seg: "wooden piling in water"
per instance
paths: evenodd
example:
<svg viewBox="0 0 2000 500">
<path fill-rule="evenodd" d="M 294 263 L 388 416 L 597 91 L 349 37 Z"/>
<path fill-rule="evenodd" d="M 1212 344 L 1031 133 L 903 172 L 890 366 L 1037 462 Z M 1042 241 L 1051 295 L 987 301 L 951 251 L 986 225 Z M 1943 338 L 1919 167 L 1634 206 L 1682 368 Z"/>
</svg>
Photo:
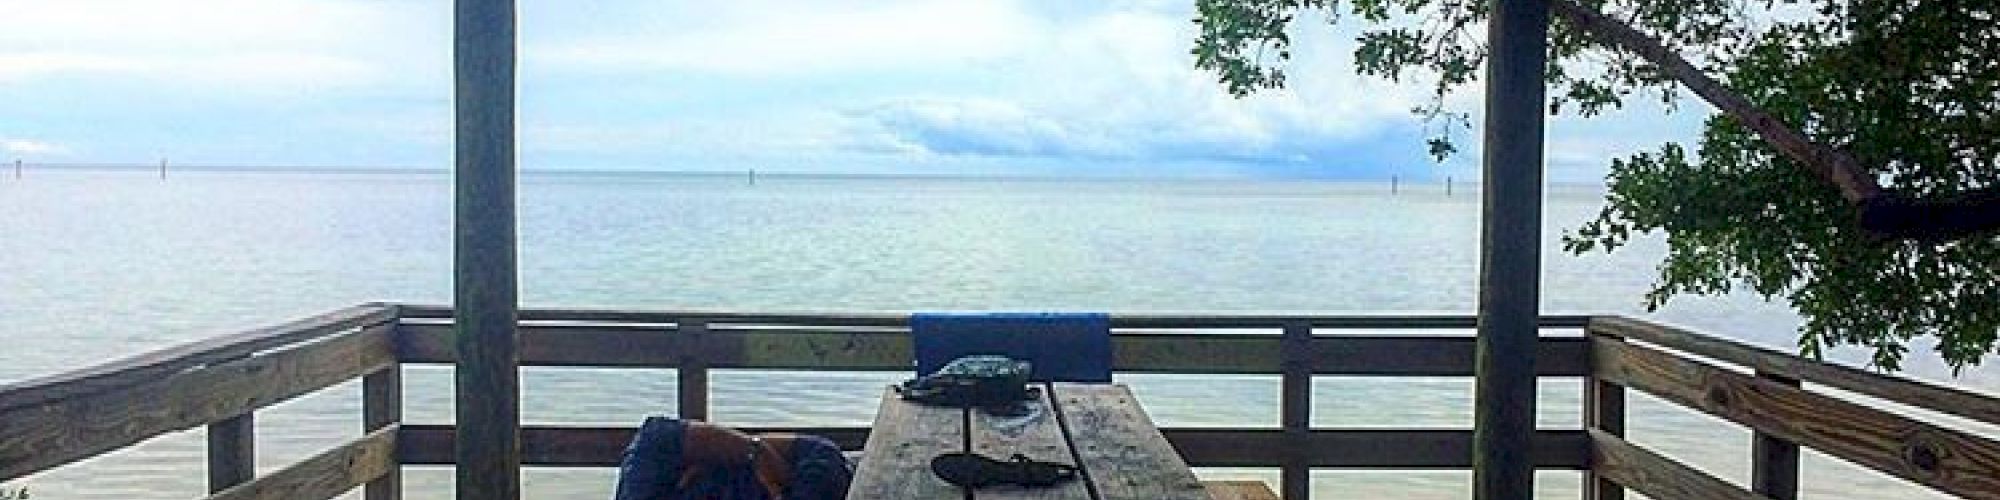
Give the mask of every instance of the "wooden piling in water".
<svg viewBox="0 0 2000 500">
<path fill-rule="evenodd" d="M 1536 403 L 1535 353 L 1539 339 L 1538 323 L 1545 82 L 1548 18 L 1548 5 L 1542 0 L 1496 0 L 1488 26 L 1489 59 L 1487 65 L 1483 158 L 1480 291 L 1475 369 L 1474 494 L 1478 500 L 1528 500 L 1534 492 L 1534 466 L 1532 458 Z"/>
<path fill-rule="evenodd" d="M 457 432 L 454 447 L 457 498 L 464 500 L 516 500 L 520 498 L 519 357 L 516 336 L 518 309 L 516 234 L 515 91 L 516 13 L 514 0 L 455 0 L 454 5 L 454 68 L 456 131 L 456 211 L 454 273 Z"/>
</svg>

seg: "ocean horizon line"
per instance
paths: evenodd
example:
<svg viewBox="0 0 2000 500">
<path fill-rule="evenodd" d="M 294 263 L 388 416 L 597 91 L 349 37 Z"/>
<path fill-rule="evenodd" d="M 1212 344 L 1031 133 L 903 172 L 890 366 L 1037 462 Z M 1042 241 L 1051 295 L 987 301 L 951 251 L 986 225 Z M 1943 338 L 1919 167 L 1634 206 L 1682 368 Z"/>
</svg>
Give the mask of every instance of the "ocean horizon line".
<svg viewBox="0 0 2000 500">
<path fill-rule="evenodd" d="M 724 170 L 588 168 L 522 168 L 518 173 L 525 177 L 617 177 L 708 178 L 838 180 L 935 180 L 1057 182 L 1068 181 L 1147 182 L 1290 182 L 1344 184 L 1383 184 L 1398 182 L 1414 185 L 1440 185 L 1449 183 L 1473 188 L 1480 184 L 1479 179 L 1450 176 L 1381 175 L 1375 176 L 1292 176 L 1263 174 L 1215 175 L 1151 175 L 1131 173 L 1019 174 L 997 173 L 965 173 L 815 172 L 752 169 Z M 450 175 L 450 168 L 400 166 L 324 165 L 175 164 L 168 163 L 168 175 L 177 172 L 274 174 L 355 175 Z M 21 167 L 28 170 L 79 172 L 136 172 L 152 174 L 161 170 L 158 164 L 77 162 L 53 163 L 22 162 Z M 1598 183 L 1550 180 L 1547 185 L 1565 187 L 1602 186 Z"/>
</svg>

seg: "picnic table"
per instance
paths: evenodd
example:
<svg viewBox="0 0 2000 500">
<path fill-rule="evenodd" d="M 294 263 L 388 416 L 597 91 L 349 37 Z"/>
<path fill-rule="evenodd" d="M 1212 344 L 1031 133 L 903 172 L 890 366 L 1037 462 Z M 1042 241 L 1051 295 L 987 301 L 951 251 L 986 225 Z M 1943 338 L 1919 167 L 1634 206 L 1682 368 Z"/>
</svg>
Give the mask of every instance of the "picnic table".
<svg viewBox="0 0 2000 500">
<path fill-rule="evenodd" d="M 848 499 L 990 499 L 1209 500 L 1209 494 L 1142 409 L 1128 388 L 1121 384 L 1039 383 L 1038 399 L 1029 401 L 1029 410 L 1022 416 L 997 416 L 981 410 L 922 405 L 903 400 L 892 390 L 885 392 Z M 1017 453 L 1035 460 L 1079 465 L 1080 479 L 1045 488 L 1004 486 L 965 491 L 938 478 L 929 467 L 930 460 L 939 454 L 969 451 L 1004 461 Z"/>
</svg>

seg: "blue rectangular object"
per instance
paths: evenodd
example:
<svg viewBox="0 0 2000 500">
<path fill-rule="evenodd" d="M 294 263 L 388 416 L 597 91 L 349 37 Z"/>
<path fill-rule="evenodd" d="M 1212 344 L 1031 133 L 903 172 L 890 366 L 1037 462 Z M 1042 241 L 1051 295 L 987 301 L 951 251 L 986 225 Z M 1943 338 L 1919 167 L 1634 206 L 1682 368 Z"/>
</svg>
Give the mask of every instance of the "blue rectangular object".
<svg viewBox="0 0 2000 500">
<path fill-rule="evenodd" d="M 1031 377 L 1038 381 L 1086 382 L 1110 383 L 1112 357 L 1109 314 L 1099 313 L 918 313 L 911 316 L 910 323 L 914 339 L 918 375 L 932 373 L 953 359 L 967 355 L 996 354 L 1029 361 L 1032 365 Z"/>
</svg>

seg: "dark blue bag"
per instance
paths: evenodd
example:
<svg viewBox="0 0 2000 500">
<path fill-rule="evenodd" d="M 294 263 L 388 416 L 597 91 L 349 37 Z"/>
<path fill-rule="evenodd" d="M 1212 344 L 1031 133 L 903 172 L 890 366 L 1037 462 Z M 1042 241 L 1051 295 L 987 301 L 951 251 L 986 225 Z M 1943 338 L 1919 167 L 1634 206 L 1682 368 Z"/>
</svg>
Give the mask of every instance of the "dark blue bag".
<svg viewBox="0 0 2000 500">
<path fill-rule="evenodd" d="M 805 436 L 795 442 L 790 451 L 791 479 L 782 499 L 770 499 L 749 466 L 709 469 L 705 475 L 694 479 L 684 491 L 680 486 L 683 467 L 681 456 L 683 423 L 679 420 L 665 417 L 648 417 L 624 452 L 613 500 L 838 500 L 844 498 L 854 473 L 836 444 L 826 439 L 814 436 Z"/>
</svg>

